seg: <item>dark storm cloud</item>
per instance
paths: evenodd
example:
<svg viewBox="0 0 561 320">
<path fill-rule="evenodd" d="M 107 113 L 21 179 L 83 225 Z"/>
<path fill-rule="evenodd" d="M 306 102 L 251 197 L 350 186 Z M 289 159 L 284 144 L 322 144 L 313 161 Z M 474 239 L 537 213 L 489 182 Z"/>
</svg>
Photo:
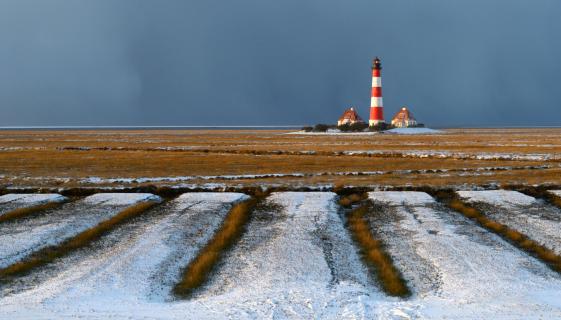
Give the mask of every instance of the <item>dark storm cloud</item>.
<svg viewBox="0 0 561 320">
<path fill-rule="evenodd" d="M 370 92 L 370 59 L 377 54 L 383 58 L 383 82 L 386 119 L 402 105 L 409 105 L 420 120 L 434 126 L 467 125 L 559 125 L 561 54 L 560 20 L 561 2 L 555 0 L 527 1 L 518 0 L 424 1 L 247 0 L 229 1 L 124 1 L 39 1 L 5 0 L 0 3 L 0 125 L 220 125 L 301 124 L 334 121 L 346 106 L 355 105 L 367 118 Z"/>
</svg>

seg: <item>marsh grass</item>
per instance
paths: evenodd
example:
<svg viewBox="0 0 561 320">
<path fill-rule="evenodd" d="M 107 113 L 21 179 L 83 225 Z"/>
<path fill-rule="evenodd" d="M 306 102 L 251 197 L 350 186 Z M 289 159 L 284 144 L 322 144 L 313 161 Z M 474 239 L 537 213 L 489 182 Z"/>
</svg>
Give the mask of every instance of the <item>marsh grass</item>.
<svg viewBox="0 0 561 320">
<path fill-rule="evenodd" d="M 369 225 L 364 216 L 369 212 L 370 208 L 367 203 L 350 212 L 347 216 L 347 222 L 352 238 L 358 245 L 363 259 L 371 270 L 375 271 L 376 277 L 382 288 L 388 295 L 399 297 L 408 297 L 411 293 L 398 269 L 394 265 L 391 257 L 387 254 L 381 241 L 374 238 Z"/>
<path fill-rule="evenodd" d="M 41 249 L 33 253 L 28 257 L 7 267 L 0 269 L 0 282 L 6 282 L 16 277 L 27 274 L 36 268 L 45 265 L 65 256 L 76 250 L 86 246 L 110 231 L 119 225 L 135 217 L 140 215 L 157 204 L 156 202 L 144 202 L 128 207 L 109 219 L 64 241 L 60 245 L 51 246 Z"/>
<path fill-rule="evenodd" d="M 259 197 L 254 197 L 248 200 L 233 205 L 221 225 L 212 238 L 199 252 L 195 258 L 188 265 L 183 272 L 180 281 L 174 286 L 173 293 L 177 296 L 183 298 L 187 298 L 196 290 L 206 283 L 211 273 L 220 260 L 224 253 L 234 245 L 238 241 L 242 234 L 254 208 L 258 203 L 263 195 Z"/>
<path fill-rule="evenodd" d="M 340 197 L 338 202 L 341 206 L 346 208 L 350 208 L 352 205 L 364 200 L 368 197 L 367 193 L 351 193 L 353 194 L 345 195 Z"/>
<path fill-rule="evenodd" d="M 22 218 L 27 217 L 33 214 L 60 207 L 64 202 L 50 202 L 28 207 L 24 208 L 20 208 L 9 211 L 0 216 L 0 223 L 11 221 Z"/>
</svg>

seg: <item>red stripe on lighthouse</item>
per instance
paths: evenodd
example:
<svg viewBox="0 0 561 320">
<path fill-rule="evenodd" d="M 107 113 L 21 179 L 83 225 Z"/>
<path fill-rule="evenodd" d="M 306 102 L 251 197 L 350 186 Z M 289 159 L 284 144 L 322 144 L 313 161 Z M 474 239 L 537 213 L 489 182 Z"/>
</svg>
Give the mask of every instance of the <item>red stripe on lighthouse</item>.
<svg viewBox="0 0 561 320">
<path fill-rule="evenodd" d="M 370 119 L 384 119 L 383 112 L 383 107 L 372 107 L 370 110 Z"/>
<path fill-rule="evenodd" d="M 374 87 L 373 86 L 372 91 L 371 97 L 382 97 L 382 88 L 380 87 Z"/>
</svg>

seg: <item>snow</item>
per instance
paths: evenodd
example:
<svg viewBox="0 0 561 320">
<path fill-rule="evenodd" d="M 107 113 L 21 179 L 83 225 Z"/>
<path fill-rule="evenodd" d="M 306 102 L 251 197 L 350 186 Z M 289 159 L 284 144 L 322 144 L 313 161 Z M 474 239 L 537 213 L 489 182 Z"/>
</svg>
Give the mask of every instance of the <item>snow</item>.
<svg viewBox="0 0 561 320">
<path fill-rule="evenodd" d="M 556 196 L 561 197 L 561 190 L 549 190 L 550 193 Z"/>
<path fill-rule="evenodd" d="M 467 318 L 471 319 L 500 318 L 518 319 L 535 318 L 555 318 L 561 316 L 561 302 L 558 298 L 561 293 L 561 277 L 536 260 L 510 245 L 495 235 L 485 231 L 458 213 L 452 212 L 435 203 L 424 206 L 410 206 L 406 205 L 389 207 L 382 213 L 377 213 L 370 216 L 370 223 L 378 238 L 382 239 L 396 264 L 413 289 L 413 298 L 401 304 L 417 311 L 418 318 Z M 396 199 L 396 194 L 384 196 L 379 193 L 372 193 L 368 196 L 375 201 L 381 198 Z M 413 193 L 403 192 L 403 198 L 410 198 Z M 427 194 L 424 199 L 430 198 Z"/>
<path fill-rule="evenodd" d="M 374 200 L 390 204 L 391 205 L 401 205 L 420 206 L 428 204 L 434 203 L 434 199 L 428 194 L 423 192 L 407 191 L 386 191 L 382 192 L 370 192 L 369 197 Z"/>
<path fill-rule="evenodd" d="M 21 221 L 0 225 L 0 267 L 5 267 L 20 260 L 35 251 L 48 246 L 57 244 L 110 218 L 128 206 L 138 201 L 157 201 L 161 199 L 151 194 L 139 194 L 136 198 L 129 194 L 105 194 L 101 197 L 95 195 L 76 202 L 65 204 L 60 208 L 46 214 Z"/>
<path fill-rule="evenodd" d="M 375 131 L 349 132 L 345 132 L 338 129 L 329 129 L 325 132 L 312 132 L 300 131 L 285 133 L 291 135 L 375 135 L 387 133 L 394 134 L 433 134 L 444 133 L 444 131 L 427 128 L 395 128 L 388 130 L 379 132 Z"/>
<path fill-rule="evenodd" d="M 354 132 L 345 132 L 341 131 L 338 129 L 329 129 L 325 132 L 318 132 L 308 131 L 310 132 L 304 131 L 300 131 L 284 133 L 282 134 L 293 135 L 375 135 L 379 134 L 381 133 L 372 131 Z"/>
<path fill-rule="evenodd" d="M 14 203 L 21 204 L 29 206 L 34 205 L 50 202 L 62 202 L 66 200 L 66 197 L 62 196 L 58 194 L 7 194 L 0 197 L 0 204 L 9 203 Z"/>
<path fill-rule="evenodd" d="M 435 134 L 444 133 L 443 131 L 439 130 L 432 129 L 428 128 L 421 127 L 417 128 L 396 128 L 385 131 L 383 132 L 385 133 L 400 134 Z"/>
<path fill-rule="evenodd" d="M 336 194 L 328 192 L 285 192 L 272 194 L 268 200 L 269 204 L 280 206 L 279 210 L 269 208 L 263 209 L 254 214 L 255 219 L 249 224 L 247 233 L 236 247 L 226 258 L 224 263 L 225 267 L 220 270 L 199 299 L 211 299 L 218 294 L 233 300 L 250 301 L 257 307 L 262 306 L 251 312 L 254 318 L 296 317 L 307 318 L 339 317 L 347 313 L 347 317 L 359 316 L 363 307 L 361 301 L 370 299 L 383 300 L 383 296 L 369 284 L 368 271 L 361 262 L 337 212 L 337 208 L 334 201 Z M 231 310 L 229 316 L 235 318 L 242 317 L 245 310 Z"/>
<path fill-rule="evenodd" d="M 371 193 L 370 198 L 386 205 L 383 213 L 368 217 L 374 231 L 384 242 L 393 258 L 413 289 L 413 296 L 406 299 L 390 298 L 381 293 L 371 275 L 361 262 L 336 205 L 336 194 L 328 192 L 278 192 L 268 197 L 266 203 L 256 210 L 241 239 L 225 256 L 203 289 L 188 300 L 171 300 L 170 291 L 180 271 L 213 234 L 232 203 L 246 198 L 244 194 L 224 193 L 189 193 L 161 206 L 152 214 L 117 229 L 87 251 L 75 252 L 52 267 L 58 271 L 51 276 L 34 275 L 42 280 L 22 279 L 32 284 L 30 288 L 0 297 L 0 318 L 21 319 L 85 318 L 90 319 L 263 319 L 548 319 L 561 318 L 561 277 L 536 260 L 456 213 L 447 211 L 426 194 L 407 192 Z"/>
<path fill-rule="evenodd" d="M 535 203 L 536 199 L 516 191 L 504 190 L 487 190 L 485 191 L 459 191 L 458 193 L 460 197 L 464 198 L 470 202 L 483 202 L 494 205 L 501 206 L 527 206 L 531 205 Z"/>
<path fill-rule="evenodd" d="M 561 255 L 561 211 L 557 208 L 539 201 L 532 197 L 513 191 L 498 190 L 494 191 L 485 191 L 459 192 L 462 197 L 466 197 L 471 202 L 480 207 L 483 212 L 492 219 L 519 231 L 528 236 L 532 239 L 552 250 L 557 254 Z"/>
<path fill-rule="evenodd" d="M 89 205 L 112 205 L 116 206 L 131 205 L 140 202 L 147 201 L 151 201 L 160 202 L 161 200 L 159 197 L 149 193 L 98 193 L 84 199 L 84 202 Z"/>
<path fill-rule="evenodd" d="M 176 304 L 169 302 L 171 287 L 177 280 L 180 270 L 192 260 L 199 249 L 209 240 L 224 218 L 232 203 L 247 198 L 243 193 L 187 193 L 166 204 L 165 212 L 155 215 L 147 221 L 137 222 L 134 227 L 140 229 L 136 232 L 126 229 L 119 230 L 112 236 L 117 240 L 115 245 L 107 247 L 103 244 L 99 245 L 100 254 L 71 257 L 67 258 L 74 263 L 60 262 L 62 266 L 72 265 L 72 267 L 49 279 L 32 289 L 0 300 L 0 317 L 9 310 L 13 312 L 12 316 L 28 317 L 29 313 L 21 313 L 23 304 L 31 309 L 37 308 L 33 318 L 40 314 L 47 318 L 63 314 L 82 314 L 87 317 L 104 318 L 108 315 L 120 315 L 119 318 L 128 318 L 131 312 L 159 318 L 167 318 L 174 314 L 160 313 L 173 310 Z M 182 312 L 175 317 L 183 319 L 188 309 L 183 302 Z M 203 306 L 199 306 L 199 315 L 205 315 Z"/>
</svg>

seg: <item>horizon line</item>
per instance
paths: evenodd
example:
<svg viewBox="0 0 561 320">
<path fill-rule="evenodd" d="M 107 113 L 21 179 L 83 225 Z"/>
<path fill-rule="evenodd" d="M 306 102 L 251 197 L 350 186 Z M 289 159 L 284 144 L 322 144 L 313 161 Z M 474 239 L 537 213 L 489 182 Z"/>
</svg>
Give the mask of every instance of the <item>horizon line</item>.
<svg viewBox="0 0 561 320">
<path fill-rule="evenodd" d="M 294 128 L 301 128 L 309 125 L 59 125 L 50 125 L 42 126 L 0 126 L 0 130 L 42 129 L 162 129 L 185 128 L 198 128 L 200 129 L 209 128 L 285 128 L 289 129 Z M 489 125 L 481 126 L 459 125 L 457 126 L 434 126 L 431 128 L 440 129 L 485 129 L 518 128 L 561 128 L 561 125 L 540 125 L 536 126 L 526 125 Z"/>
</svg>

